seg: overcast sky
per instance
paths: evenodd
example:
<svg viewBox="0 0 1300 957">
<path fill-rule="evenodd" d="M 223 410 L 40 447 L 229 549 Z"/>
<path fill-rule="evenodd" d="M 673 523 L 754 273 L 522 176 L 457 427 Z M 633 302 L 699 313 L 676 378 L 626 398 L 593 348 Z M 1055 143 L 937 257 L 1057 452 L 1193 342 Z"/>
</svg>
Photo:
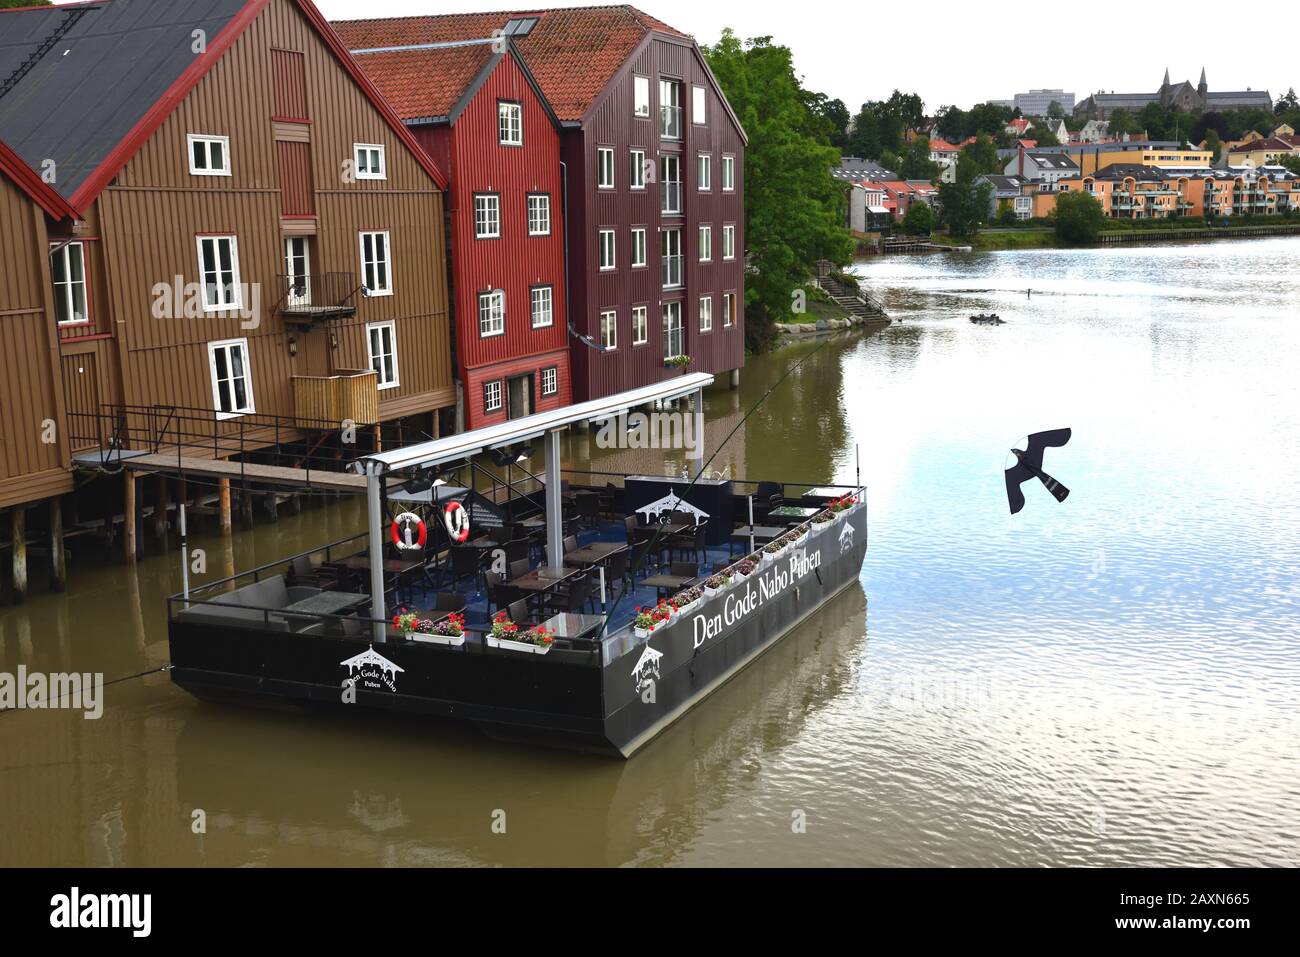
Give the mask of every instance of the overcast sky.
<svg viewBox="0 0 1300 957">
<path fill-rule="evenodd" d="M 854 113 L 864 100 L 886 98 L 895 87 L 922 95 L 928 113 L 949 102 L 965 107 L 986 99 L 1006 98 L 1031 88 L 1062 88 L 1080 99 L 1097 90 L 1150 93 L 1158 87 L 1167 65 L 1174 83 L 1186 78 L 1195 84 L 1204 64 L 1211 90 L 1268 88 L 1275 99 L 1291 85 L 1300 85 L 1300 62 L 1281 50 L 1269 54 L 1267 34 L 1277 29 L 1286 36 L 1285 18 L 1261 19 L 1259 42 L 1223 43 L 1223 3 L 1192 0 L 1158 10 L 1163 26 L 1144 14 L 1133 16 L 1120 7 L 1024 6 L 1002 0 L 873 4 L 826 0 L 738 0 L 638 0 L 634 5 L 706 43 L 712 43 L 728 25 L 742 37 L 769 35 L 793 49 L 796 67 L 808 87 L 842 99 Z M 509 0 L 315 0 L 330 20 L 509 9 Z M 1111 42 L 1108 34 L 1136 30 L 1134 44 Z M 1203 21 L 1207 12 L 1217 29 L 1202 32 L 1189 26 Z M 1125 57 L 1116 54 L 1126 47 L 1133 52 Z M 1241 23 L 1231 29 L 1254 29 Z"/>
</svg>

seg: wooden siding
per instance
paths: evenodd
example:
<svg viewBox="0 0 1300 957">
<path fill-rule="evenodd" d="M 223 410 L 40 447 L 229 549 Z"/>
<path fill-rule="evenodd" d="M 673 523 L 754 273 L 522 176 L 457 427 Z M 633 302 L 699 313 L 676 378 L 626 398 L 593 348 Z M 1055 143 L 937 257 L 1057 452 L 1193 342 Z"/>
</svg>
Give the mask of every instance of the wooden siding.
<svg viewBox="0 0 1300 957">
<path fill-rule="evenodd" d="M 255 408 L 259 414 L 295 415 L 292 377 L 369 367 L 365 327 L 371 321 L 394 320 L 402 387 L 381 392 L 381 415 L 385 418 L 438 408 L 455 402 L 451 374 L 442 193 L 297 9 L 287 0 L 273 0 L 125 167 L 99 200 L 111 317 L 119 335 L 124 398 L 130 405 L 169 404 L 209 409 L 213 407 L 207 343 L 218 340 L 247 338 Z M 320 220 L 312 242 L 312 274 L 350 273 L 360 285 L 360 231 L 389 231 L 393 296 L 356 297 L 356 315 L 310 332 L 287 327 L 275 311 L 284 294 L 278 277 L 285 272 L 281 210 L 308 202 Z M 237 235 L 241 282 L 248 285 L 249 314 L 221 313 L 155 318 L 156 293 L 198 282 L 197 234 Z M 276 142 L 276 117 L 294 107 L 277 94 L 277 82 L 293 71 L 285 52 L 302 53 L 309 144 Z M 186 138 L 190 132 L 229 136 L 232 176 L 198 177 L 189 174 Z M 349 174 L 354 142 L 379 144 L 385 147 L 387 180 L 357 180 Z M 301 147 L 309 158 L 310 185 L 282 179 L 278 157 L 286 146 Z M 329 369 L 318 368 L 321 355 L 329 355 Z M 289 339 L 294 338 L 298 356 L 290 356 Z"/>
<path fill-rule="evenodd" d="M 472 418 L 478 424 L 473 427 L 479 428 L 508 421 L 508 399 L 507 381 L 511 378 L 527 374 L 533 375 L 532 403 L 534 412 L 549 411 L 570 404 L 571 389 L 568 351 L 562 349 L 548 354 L 535 355 L 469 370 L 464 380 L 467 423 Z M 487 413 L 484 409 L 484 384 L 499 379 L 502 384 L 503 407 L 499 412 Z M 542 396 L 542 370 L 551 367 L 557 368 L 557 394 L 549 396 Z"/>
<path fill-rule="evenodd" d="M 452 126 L 416 126 L 413 132 L 432 160 L 450 176 L 448 199 L 452 260 L 453 317 L 460 380 L 466 384 L 466 428 L 474 429 L 499 419 L 484 414 L 481 390 L 470 384 L 539 367 L 537 358 L 567 349 L 563 192 L 559 134 L 517 62 L 509 56 L 501 59 Z M 474 196 L 490 192 L 500 198 L 501 238 L 477 240 L 474 233 Z M 478 294 L 498 289 L 505 292 L 505 332 L 485 338 L 479 333 Z M 523 146 L 511 147 L 499 144 L 497 114 L 500 99 L 523 104 Z M 551 232 L 546 236 L 527 235 L 527 199 L 530 194 L 548 194 L 551 205 Z M 534 330 L 531 319 L 531 290 L 539 285 L 552 287 L 552 325 Z M 567 355 L 562 361 L 560 391 L 551 406 L 570 402 Z"/>
<path fill-rule="evenodd" d="M 682 301 L 685 352 L 694 359 L 690 371 L 721 373 L 744 365 L 744 272 L 743 141 L 712 86 L 698 51 L 691 45 L 655 37 L 635 54 L 629 67 L 617 75 L 580 129 L 565 132 L 564 154 L 569 174 L 570 290 L 574 326 L 599 340 L 599 313 L 611 309 L 618 311 L 617 349 L 608 354 L 576 345 L 572 348 L 575 402 L 655 382 L 680 373 L 663 365 L 662 304 Z M 663 216 L 657 182 L 642 191 L 630 189 L 630 149 L 643 149 L 656 163 L 665 153 L 681 157 L 684 215 Z M 659 136 L 659 79 L 682 82 L 682 141 L 662 140 Z M 664 227 L 682 229 L 683 287 L 675 291 L 662 289 L 659 230 Z M 615 190 L 596 188 L 596 154 L 599 147 L 615 148 Z M 598 268 L 598 233 L 611 227 L 616 233 L 617 269 L 603 273 Z M 637 119 L 633 114 L 633 75 L 651 78 L 651 117 Z M 628 266 L 632 227 L 647 229 L 647 268 L 632 269 Z M 632 347 L 631 308 L 638 305 L 648 306 L 648 343 Z M 697 188 L 695 158 L 702 151 L 712 155 L 712 190 L 701 193 Z M 713 332 L 699 332 L 698 302 L 701 295 L 714 298 Z M 698 225 L 712 225 L 712 262 L 698 262 Z M 721 156 L 735 155 L 736 191 L 721 191 Z M 706 124 L 692 123 L 693 85 L 706 87 Z M 736 225 L 736 260 L 722 261 L 722 225 Z M 731 329 L 722 328 L 722 294 L 735 293 L 738 313 Z"/>
<path fill-rule="evenodd" d="M 277 141 L 275 145 L 277 150 L 282 199 L 281 212 L 286 217 L 310 217 L 315 215 L 310 152 L 310 143 Z"/>
<path fill-rule="evenodd" d="M 56 357 L 57 339 L 52 316 L 46 226 L 43 212 L 8 179 L 0 175 L 0 278 L 0 371 L 0 507 L 30 502 L 71 489 L 65 418 Z"/>
</svg>

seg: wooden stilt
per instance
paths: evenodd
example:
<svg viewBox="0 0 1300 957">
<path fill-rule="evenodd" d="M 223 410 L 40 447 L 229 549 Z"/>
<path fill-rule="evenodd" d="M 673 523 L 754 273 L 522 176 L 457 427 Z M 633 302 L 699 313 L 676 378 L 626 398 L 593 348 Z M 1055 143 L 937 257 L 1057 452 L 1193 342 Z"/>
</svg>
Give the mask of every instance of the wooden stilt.
<svg viewBox="0 0 1300 957">
<path fill-rule="evenodd" d="M 163 475 L 158 475 L 156 482 L 155 508 L 154 519 L 154 534 L 156 539 L 162 542 L 164 551 L 166 547 L 166 540 L 169 522 L 170 492 L 168 478 Z"/>
<path fill-rule="evenodd" d="M 278 521 L 278 509 L 279 503 L 277 494 L 272 492 L 264 496 L 265 500 L 264 505 L 268 518 L 273 522 Z"/>
<path fill-rule="evenodd" d="M 231 491 L 229 478 L 219 478 L 219 502 L 220 528 L 223 536 L 230 536 L 232 532 L 231 503 Z"/>
<path fill-rule="evenodd" d="M 27 595 L 28 581 L 26 527 L 26 507 L 16 506 L 10 511 L 12 554 L 12 597 L 14 605 L 24 603 Z"/>
<path fill-rule="evenodd" d="M 240 496 L 240 515 L 241 529 L 246 530 L 250 530 L 254 527 L 253 512 L 253 497 L 251 492 L 243 491 Z"/>
<path fill-rule="evenodd" d="M 123 554 L 127 564 L 135 564 L 138 557 L 138 540 L 137 536 L 138 526 L 137 487 L 136 476 L 131 471 L 125 471 L 124 476 L 123 539 Z"/>
<path fill-rule="evenodd" d="M 291 515 L 300 515 L 302 510 L 302 496 L 296 494 L 292 494 L 287 497 L 286 504 Z"/>
<path fill-rule="evenodd" d="M 64 592 L 67 582 L 67 572 L 62 510 L 63 506 L 63 497 L 55 497 L 49 501 L 49 515 L 51 574 L 51 588 L 56 592 Z"/>
</svg>

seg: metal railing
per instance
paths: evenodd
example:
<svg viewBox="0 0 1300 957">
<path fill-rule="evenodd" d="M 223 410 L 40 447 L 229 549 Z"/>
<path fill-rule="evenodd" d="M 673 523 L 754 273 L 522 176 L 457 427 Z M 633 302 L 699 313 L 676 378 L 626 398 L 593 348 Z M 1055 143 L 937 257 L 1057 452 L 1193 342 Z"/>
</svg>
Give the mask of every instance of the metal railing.
<svg viewBox="0 0 1300 957">
<path fill-rule="evenodd" d="M 333 272 L 303 276 L 277 276 L 278 282 L 283 294 L 275 310 L 281 315 L 313 319 L 322 319 L 352 315 L 356 310 L 355 298 L 361 289 L 355 274 Z"/>
</svg>

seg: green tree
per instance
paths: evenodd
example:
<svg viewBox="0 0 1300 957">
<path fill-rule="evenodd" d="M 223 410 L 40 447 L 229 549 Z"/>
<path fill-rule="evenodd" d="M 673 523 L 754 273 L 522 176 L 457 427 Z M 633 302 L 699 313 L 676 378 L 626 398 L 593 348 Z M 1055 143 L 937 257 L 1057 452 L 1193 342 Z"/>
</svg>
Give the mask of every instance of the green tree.
<svg viewBox="0 0 1300 957">
<path fill-rule="evenodd" d="M 1280 117 L 1290 112 L 1300 109 L 1300 99 L 1298 99 L 1294 86 L 1288 89 L 1287 93 L 1278 98 L 1274 105 L 1274 114 Z"/>
<path fill-rule="evenodd" d="M 1294 155 L 1282 156 L 1278 158 L 1278 164 L 1286 168 L 1291 172 L 1300 176 L 1300 155 Z"/>
<path fill-rule="evenodd" d="M 838 151 L 827 142 L 809 134 L 808 97 L 793 69 L 791 50 L 774 44 L 769 36 L 742 41 L 728 28 L 716 44 L 702 50 L 749 139 L 745 155 L 745 256 L 750 268 L 746 281 L 746 339 L 751 349 L 762 349 L 772 340 L 772 322 L 789 315 L 793 292 L 802 286 L 821 259 L 843 266 L 852 260 L 853 240 L 844 224 L 846 199 L 843 186 L 829 173 L 839 160 Z"/>
<path fill-rule="evenodd" d="M 1212 163 L 1217 164 L 1222 156 L 1223 149 L 1223 145 L 1218 133 L 1213 127 L 1207 129 L 1204 138 L 1204 144 L 1206 149 L 1212 151 Z"/>
<path fill-rule="evenodd" d="M 1139 127 L 1131 113 L 1126 109 L 1119 107 L 1112 111 L 1108 117 L 1109 129 L 1112 134 L 1120 136 L 1137 132 Z"/>
<path fill-rule="evenodd" d="M 1062 120 L 1066 118 L 1066 113 L 1062 105 L 1059 101 L 1053 100 L 1049 105 L 1047 111 L 1047 117 L 1056 120 Z"/>
<path fill-rule="evenodd" d="M 995 219 L 997 225 L 1003 227 L 1014 227 L 1018 221 L 1012 202 L 1005 199 L 999 201 L 997 213 Z"/>
<path fill-rule="evenodd" d="M 0 0 L 0 9 L 18 8 L 32 6 L 45 6 L 52 5 L 51 0 Z"/>
<path fill-rule="evenodd" d="M 1006 164 L 998 157 L 997 148 L 992 140 L 985 134 L 979 134 L 974 142 L 965 147 L 959 155 L 958 162 L 958 178 L 973 179 L 982 174 L 1000 173 Z"/>
<path fill-rule="evenodd" d="M 958 142 L 965 138 L 965 131 L 968 126 L 967 114 L 957 106 L 943 106 L 936 115 L 936 131 L 949 142 Z"/>
<path fill-rule="evenodd" d="M 898 171 L 903 179 L 926 180 L 932 180 L 938 176 L 940 171 L 937 163 L 930 159 L 930 142 L 928 137 L 918 136 L 903 154 Z"/>
<path fill-rule="evenodd" d="M 902 221 L 902 227 L 904 232 L 909 235 L 927 235 L 932 231 L 934 220 L 933 213 L 928 203 L 920 201 L 913 201 Z"/>
<path fill-rule="evenodd" d="M 1159 102 L 1150 102 L 1139 113 L 1137 117 L 1137 123 L 1147 134 L 1152 139 L 1170 139 L 1171 124 L 1168 112 Z"/>
<path fill-rule="evenodd" d="M 1094 242 L 1105 223 L 1105 216 L 1100 202 L 1087 193 L 1070 191 L 1060 194 L 1057 199 L 1055 215 L 1055 230 L 1058 238 L 1069 244 L 1084 244 Z"/>
<path fill-rule="evenodd" d="M 846 138 L 846 149 L 850 154 L 870 159 L 877 159 L 882 155 L 877 114 L 870 108 L 870 104 L 865 104 L 855 119 L 852 131 Z"/>
<path fill-rule="evenodd" d="M 896 173 L 899 169 L 901 165 L 901 158 L 896 154 L 889 151 L 883 151 L 880 156 L 879 161 L 880 165 L 886 169 Z"/>
<path fill-rule="evenodd" d="M 847 136 L 847 130 L 851 117 L 849 112 L 843 101 L 839 99 L 825 100 L 823 96 L 824 101 L 821 108 L 821 115 L 829 123 L 832 130 L 830 141 L 833 146 L 842 150 L 846 146 Z"/>
<path fill-rule="evenodd" d="M 961 238 L 971 238 L 976 235 L 979 226 L 988 215 L 993 187 L 987 181 L 959 179 L 956 183 L 940 184 L 938 191 L 938 200 L 940 207 L 940 219 L 951 235 Z"/>
</svg>

